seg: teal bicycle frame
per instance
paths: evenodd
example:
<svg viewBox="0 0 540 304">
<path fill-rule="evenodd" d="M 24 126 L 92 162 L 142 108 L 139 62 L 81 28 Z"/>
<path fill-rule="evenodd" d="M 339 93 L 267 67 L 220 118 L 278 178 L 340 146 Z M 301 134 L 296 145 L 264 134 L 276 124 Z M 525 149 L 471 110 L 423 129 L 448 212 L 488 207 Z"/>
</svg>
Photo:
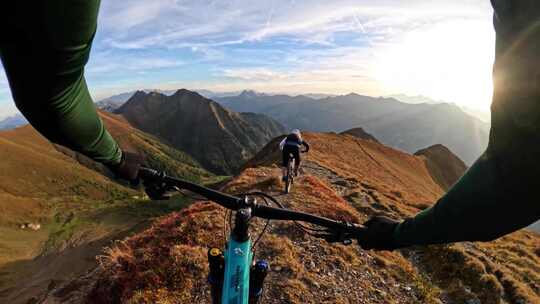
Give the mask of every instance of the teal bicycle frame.
<svg viewBox="0 0 540 304">
<path fill-rule="evenodd" d="M 252 217 L 252 212 L 251 208 L 247 207 L 238 210 L 235 217 L 235 223 L 226 246 L 225 251 L 221 256 L 221 250 L 214 248 L 209 250 L 209 260 L 210 268 L 209 281 L 212 286 L 212 296 L 213 304 L 257 304 L 262 294 L 263 284 L 269 267 L 267 261 L 260 261 L 254 265 L 253 260 L 254 259 L 253 248 L 249 233 L 249 224 Z"/>
<path fill-rule="evenodd" d="M 228 243 L 225 253 L 224 252 L 225 262 L 223 289 L 221 303 L 226 304 L 249 304 L 249 293 L 250 271 L 253 259 L 253 254 L 251 250 L 251 241 L 240 242 L 231 239 Z"/>
</svg>

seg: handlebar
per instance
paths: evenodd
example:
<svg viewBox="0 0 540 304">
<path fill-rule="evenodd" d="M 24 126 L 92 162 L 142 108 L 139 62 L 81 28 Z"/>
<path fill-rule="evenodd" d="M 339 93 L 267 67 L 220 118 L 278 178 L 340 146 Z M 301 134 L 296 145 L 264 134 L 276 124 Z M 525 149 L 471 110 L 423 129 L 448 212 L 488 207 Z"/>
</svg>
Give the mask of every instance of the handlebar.
<svg viewBox="0 0 540 304">
<path fill-rule="evenodd" d="M 242 199 L 201 186 L 197 184 L 167 176 L 164 172 L 160 172 L 152 169 L 141 167 L 139 171 L 139 178 L 143 179 L 143 180 L 152 182 L 165 183 L 166 185 L 170 185 L 196 193 L 210 200 L 215 202 L 228 209 L 236 211 L 240 208 Z"/>
<path fill-rule="evenodd" d="M 142 167 L 139 171 L 139 177 L 146 182 L 155 183 L 162 183 L 165 188 L 172 186 L 191 191 L 219 204 L 225 208 L 235 211 L 245 208 L 251 208 L 252 212 L 252 216 L 272 220 L 284 220 L 299 221 L 313 224 L 327 228 L 334 232 L 352 237 L 356 237 L 360 233 L 364 232 L 366 227 L 346 222 L 342 222 L 311 214 L 282 208 L 277 208 L 258 204 L 253 200 L 234 196 L 217 191 L 186 181 L 167 176 L 164 172 Z"/>
</svg>

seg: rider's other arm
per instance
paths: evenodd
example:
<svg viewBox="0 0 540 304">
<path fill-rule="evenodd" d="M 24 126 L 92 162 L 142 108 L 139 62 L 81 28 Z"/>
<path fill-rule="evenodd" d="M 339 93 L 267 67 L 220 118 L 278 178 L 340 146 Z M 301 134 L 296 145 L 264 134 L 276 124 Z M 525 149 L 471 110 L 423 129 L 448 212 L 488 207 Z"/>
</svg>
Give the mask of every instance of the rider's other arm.
<svg viewBox="0 0 540 304">
<path fill-rule="evenodd" d="M 540 54 L 540 26 L 536 23 L 540 18 L 540 3 L 536 0 L 504 1 L 492 0 L 496 14 L 494 19 L 497 36 L 494 75 L 495 88 L 492 109 L 492 123 L 489 146 L 485 152 L 454 187 L 432 207 L 398 225 L 393 232 L 393 239 L 397 247 L 423 244 L 446 243 L 461 241 L 489 241 L 522 228 L 526 227 L 540 218 L 540 207 L 537 192 L 540 187 L 540 163 L 538 159 L 540 152 Z"/>
<path fill-rule="evenodd" d="M 15 103 L 34 128 L 51 141 L 71 148 L 107 165 L 114 166 L 121 162 L 122 153 L 115 141 L 105 129 L 102 121 L 98 116 L 84 78 L 84 67 L 88 60 L 92 42 L 96 29 L 100 0 L 75 1 L 65 0 L 39 2 L 30 10 L 17 3 L 12 17 L 10 28 L 13 32 L 6 40 L 0 41 L 0 55 L 7 74 Z"/>
<path fill-rule="evenodd" d="M 282 152 L 286 143 L 287 137 L 286 137 L 280 142 L 279 147 Z"/>
<path fill-rule="evenodd" d="M 308 143 L 306 141 L 302 141 L 302 145 L 305 147 L 305 151 L 304 151 L 305 153 L 309 152 L 310 147 Z"/>
</svg>

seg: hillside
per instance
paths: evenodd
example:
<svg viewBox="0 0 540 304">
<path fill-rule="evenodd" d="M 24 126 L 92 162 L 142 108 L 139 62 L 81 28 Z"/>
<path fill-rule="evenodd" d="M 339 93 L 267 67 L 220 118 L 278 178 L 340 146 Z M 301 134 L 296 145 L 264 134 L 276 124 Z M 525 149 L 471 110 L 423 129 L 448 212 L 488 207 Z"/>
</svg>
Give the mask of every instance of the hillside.
<svg viewBox="0 0 540 304">
<path fill-rule="evenodd" d="M 201 167 L 199 163 L 186 153 L 163 143 L 156 137 L 141 131 L 133 126 L 121 116 L 104 112 L 99 112 L 107 128 L 112 135 L 124 149 L 142 152 L 145 156 L 146 162 L 151 167 L 166 171 L 175 176 L 198 182 L 203 182 L 214 179 L 214 175 Z"/>
<path fill-rule="evenodd" d="M 172 146 L 188 153 L 204 167 L 213 172 L 220 174 L 231 174 L 235 172 L 250 158 L 273 137 L 283 134 L 285 130 L 279 123 L 263 115 L 250 113 L 237 113 L 226 109 L 214 102 L 194 92 L 179 89 L 175 94 L 168 96 L 154 92 L 148 93 L 139 91 L 115 112 L 126 118 L 131 124 L 144 131 L 163 139 Z"/>
<path fill-rule="evenodd" d="M 489 125 L 472 116 L 468 115 L 455 105 L 442 103 L 436 104 L 408 104 L 392 98 L 376 98 L 352 93 L 347 95 L 325 98 L 316 100 L 303 96 L 292 97 L 285 95 L 277 95 L 273 96 L 252 94 L 245 92 L 239 96 L 215 99 L 221 104 L 235 111 L 246 111 L 266 114 L 288 127 L 321 132 L 339 132 L 361 126 L 369 133 L 376 137 L 383 144 L 413 153 L 420 149 L 437 144 L 442 144 L 450 149 L 468 164 L 472 163 L 484 150 L 487 145 L 489 130 Z"/>
<path fill-rule="evenodd" d="M 121 239 L 146 227 L 150 218 L 179 207 L 181 201 L 164 204 L 147 204 L 140 192 L 120 185 L 102 174 L 104 168 L 88 159 L 65 148 L 52 145 L 28 125 L 17 129 L 0 132 L 0 217 L 0 303 L 27 303 L 33 297 L 44 292 L 51 286 L 78 276 L 96 265 L 95 257 L 101 249 L 115 239 Z M 155 138 L 132 127 L 119 116 L 101 113 L 107 127 L 125 149 L 136 150 L 146 155 L 151 166 L 164 169 L 172 174 L 199 182 L 213 182 L 217 177 L 203 169 L 187 155 L 159 142 Z"/>
<path fill-rule="evenodd" d="M 456 156 L 447 148 L 441 145 L 435 145 L 416 152 L 414 155 L 423 157 L 430 172 L 433 179 L 446 190 L 447 190 L 463 175 L 467 169 L 465 163 Z"/>
<path fill-rule="evenodd" d="M 393 252 L 362 251 L 356 246 L 331 245 L 308 236 L 294 224 L 273 222 L 269 233 L 263 240 L 257 252 L 257 257 L 269 259 L 272 268 L 262 303 L 535 303 L 539 301 L 540 238 L 537 234 L 521 231 L 491 243 L 467 243 L 439 246 L 420 247 Z M 287 207 L 360 223 L 374 214 L 382 213 L 396 217 L 412 215 L 435 201 L 444 191 L 432 178 L 424 159 L 388 148 L 373 142 L 335 134 L 305 134 L 306 139 L 315 147 L 303 167 L 304 172 L 290 195 L 281 195 L 282 185 L 278 178 L 279 170 L 272 155 L 277 155 L 276 146 L 278 138 L 267 146 L 240 175 L 226 185 L 225 190 L 232 193 L 261 190 L 274 195 Z M 70 283 L 53 289 L 41 299 L 55 303 L 79 303 L 89 298 L 96 303 L 208 303 L 206 251 L 209 246 L 223 246 L 224 210 L 209 202 L 198 202 L 188 208 L 161 218 L 149 229 L 106 250 L 106 255 L 101 258 L 101 267 Z"/>
</svg>

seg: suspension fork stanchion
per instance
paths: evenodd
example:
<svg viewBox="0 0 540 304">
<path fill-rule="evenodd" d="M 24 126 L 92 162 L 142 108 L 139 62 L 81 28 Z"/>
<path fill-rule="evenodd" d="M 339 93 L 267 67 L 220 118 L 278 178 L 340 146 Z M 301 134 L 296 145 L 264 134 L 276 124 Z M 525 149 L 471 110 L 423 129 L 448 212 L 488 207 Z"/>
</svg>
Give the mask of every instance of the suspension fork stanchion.
<svg viewBox="0 0 540 304">
<path fill-rule="evenodd" d="M 250 281 L 250 289 L 249 304 L 257 304 L 261 298 L 262 294 L 263 294 L 264 282 L 267 276 L 269 269 L 269 263 L 265 260 L 260 260 L 255 263 L 251 268 Z"/>
<path fill-rule="evenodd" d="M 225 264 L 224 256 L 222 250 L 217 248 L 211 248 L 208 252 L 209 270 L 208 281 L 210 285 L 211 289 L 212 304 L 221 304 L 221 299 L 223 287 L 224 272 Z"/>
</svg>

